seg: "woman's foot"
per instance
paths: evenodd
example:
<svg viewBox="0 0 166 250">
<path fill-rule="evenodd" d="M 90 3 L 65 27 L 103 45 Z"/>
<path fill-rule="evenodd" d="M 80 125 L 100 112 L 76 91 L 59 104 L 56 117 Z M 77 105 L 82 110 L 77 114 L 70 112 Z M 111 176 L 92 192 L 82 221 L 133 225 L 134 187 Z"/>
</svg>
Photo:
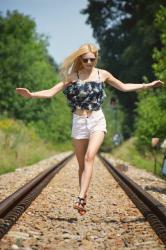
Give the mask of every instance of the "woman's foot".
<svg viewBox="0 0 166 250">
<path fill-rule="evenodd" d="M 84 201 L 83 203 L 84 209 L 87 203 L 86 200 L 87 202 L 87 193 L 84 198 Z M 78 211 L 81 216 L 85 214 L 87 212 L 85 211 Z"/>
<path fill-rule="evenodd" d="M 87 195 L 86 193 L 84 200 L 84 207 L 87 203 Z"/>
<path fill-rule="evenodd" d="M 77 209 L 80 214 L 80 215 L 84 215 L 86 213 L 85 204 L 86 206 L 85 198 L 78 197 L 77 201 L 75 202 L 73 207 L 75 208 L 73 209 Z"/>
<path fill-rule="evenodd" d="M 87 193 L 84 198 L 84 199 L 83 203 L 84 209 L 87 203 Z M 86 212 L 86 210 L 80 210 L 78 211 L 81 216 L 85 214 Z"/>
</svg>

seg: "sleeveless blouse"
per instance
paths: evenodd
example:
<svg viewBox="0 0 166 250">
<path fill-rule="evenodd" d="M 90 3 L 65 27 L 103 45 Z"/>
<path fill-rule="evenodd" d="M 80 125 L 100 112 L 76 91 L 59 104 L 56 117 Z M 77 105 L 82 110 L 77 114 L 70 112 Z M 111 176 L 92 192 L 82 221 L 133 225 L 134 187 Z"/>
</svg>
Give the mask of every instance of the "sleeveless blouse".
<svg viewBox="0 0 166 250">
<path fill-rule="evenodd" d="M 84 82 L 79 79 L 79 76 L 77 71 L 78 80 L 70 84 L 65 88 L 63 92 L 66 96 L 68 101 L 69 106 L 71 107 L 71 111 L 73 112 L 77 109 L 83 109 L 92 110 L 96 111 L 100 109 L 106 95 L 104 89 L 105 85 L 104 82 L 100 81 L 99 70 L 98 71 L 98 81 L 94 81 Z"/>
</svg>

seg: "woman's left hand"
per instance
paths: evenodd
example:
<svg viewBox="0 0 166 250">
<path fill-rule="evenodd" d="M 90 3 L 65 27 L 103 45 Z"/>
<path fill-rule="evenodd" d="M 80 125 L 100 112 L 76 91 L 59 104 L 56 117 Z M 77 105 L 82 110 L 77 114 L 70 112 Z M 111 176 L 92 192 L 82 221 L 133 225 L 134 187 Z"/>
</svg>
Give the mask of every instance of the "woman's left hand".
<svg viewBox="0 0 166 250">
<path fill-rule="evenodd" d="M 150 87 L 155 88 L 162 87 L 164 84 L 165 83 L 160 80 L 156 80 L 150 83 L 149 84 Z"/>
</svg>

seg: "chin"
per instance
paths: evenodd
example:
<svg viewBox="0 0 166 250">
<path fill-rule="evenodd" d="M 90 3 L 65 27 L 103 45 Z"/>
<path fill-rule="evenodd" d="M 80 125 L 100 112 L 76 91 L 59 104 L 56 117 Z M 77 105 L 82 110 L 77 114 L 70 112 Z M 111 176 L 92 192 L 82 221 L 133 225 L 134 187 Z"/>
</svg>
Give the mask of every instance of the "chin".
<svg viewBox="0 0 166 250">
<path fill-rule="evenodd" d="M 85 69 L 92 69 L 94 67 L 90 65 L 85 67 L 87 68 Z"/>
</svg>

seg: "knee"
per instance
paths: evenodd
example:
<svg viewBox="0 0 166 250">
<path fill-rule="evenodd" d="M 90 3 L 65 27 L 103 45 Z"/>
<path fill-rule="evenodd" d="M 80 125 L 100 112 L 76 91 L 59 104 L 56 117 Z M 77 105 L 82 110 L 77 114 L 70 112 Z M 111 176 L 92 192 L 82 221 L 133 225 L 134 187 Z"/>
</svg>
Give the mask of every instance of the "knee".
<svg viewBox="0 0 166 250">
<path fill-rule="evenodd" d="M 93 156 L 95 155 L 90 152 L 87 152 L 85 156 L 85 162 L 93 162 L 95 156 Z"/>
<path fill-rule="evenodd" d="M 79 167 L 78 171 L 81 172 L 84 170 L 84 163 L 83 165 L 79 165 Z"/>
</svg>

